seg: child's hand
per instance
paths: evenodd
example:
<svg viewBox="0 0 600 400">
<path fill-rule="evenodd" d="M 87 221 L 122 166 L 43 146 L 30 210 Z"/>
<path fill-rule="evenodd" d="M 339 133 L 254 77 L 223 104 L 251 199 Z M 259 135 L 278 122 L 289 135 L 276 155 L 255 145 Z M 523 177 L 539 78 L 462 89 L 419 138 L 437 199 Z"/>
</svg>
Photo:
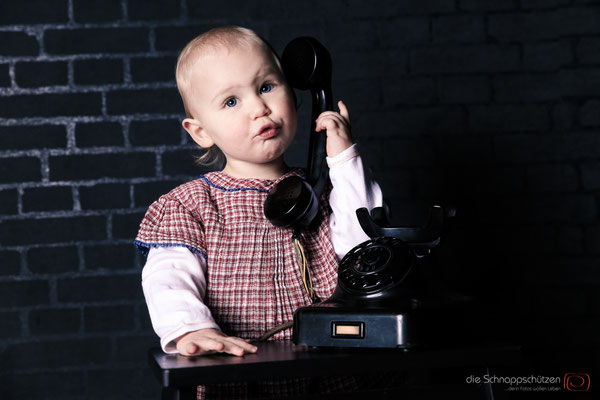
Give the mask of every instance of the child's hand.
<svg viewBox="0 0 600 400">
<path fill-rule="evenodd" d="M 253 353 L 257 352 L 257 347 L 248 343 L 248 340 L 226 335 L 217 329 L 207 328 L 187 333 L 176 339 L 177 349 L 180 354 L 185 356 L 202 355 L 219 352 L 226 353 L 238 356 L 243 356 L 246 352 Z"/>
<path fill-rule="evenodd" d="M 320 114 L 316 121 L 316 131 L 319 132 L 325 129 L 327 136 L 326 152 L 328 157 L 334 157 L 351 146 L 352 142 L 350 128 L 350 121 L 348 109 L 342 101 L 338 101 L 338 107 L 341 112 L 327 111 Z"/>
</svg>

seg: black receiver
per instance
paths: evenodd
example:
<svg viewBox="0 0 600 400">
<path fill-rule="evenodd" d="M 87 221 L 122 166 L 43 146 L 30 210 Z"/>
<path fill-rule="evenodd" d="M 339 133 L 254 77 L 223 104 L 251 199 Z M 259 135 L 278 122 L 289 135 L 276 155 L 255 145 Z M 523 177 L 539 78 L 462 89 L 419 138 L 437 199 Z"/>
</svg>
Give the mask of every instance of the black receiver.
<svg viewBox="0 0 600 400">
<path fill-rule="evenodd" d="M 284 50 L 281 58 L 282 67 L 289 84 L 294 88 L 301 90 L 310 90 L 312 97 L 312 117 L 309 142 L 309 148 L 306 175 L 306 180 L 296 176 L 288 177 L 279 182 L 270 192 L 264 204 L 264 214 L 274 226 L 297 229 L 308 226 L 315 218 L 318 212 L 318 199 L 324 188 L 327 178 L 328 170 L 324 168 L 326 135 L 322 132 L 316 132 L 316 119 L 323 111 L 332 110 L 332 102 L 331 79 L 332 65 L 331 58 L 326 48 L 314 38 L 308 37 L 300 37 L 291 41 Z"/>
</svg>

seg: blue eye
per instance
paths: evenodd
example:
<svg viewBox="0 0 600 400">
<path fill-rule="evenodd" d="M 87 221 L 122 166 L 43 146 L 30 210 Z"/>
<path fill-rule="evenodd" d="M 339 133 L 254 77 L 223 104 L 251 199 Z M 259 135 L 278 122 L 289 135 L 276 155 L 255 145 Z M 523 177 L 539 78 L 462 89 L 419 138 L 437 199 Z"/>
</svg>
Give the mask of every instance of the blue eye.
<svg viewBox="0 0 600 400">
<path fill-rule="evenodd" d="M 271 91 L 273 87 L 273 85 L 271 84 L 264 84 L 260 89 L 260 93 L 267 93 Z"/>
<path fill-rule="evenodd" d="M 228 98 L 230 99 L 226 100 L 225 105 L 227 107 L 234 107 L 237 103 L 237 99 L 235 98 Z"/>
</svg>

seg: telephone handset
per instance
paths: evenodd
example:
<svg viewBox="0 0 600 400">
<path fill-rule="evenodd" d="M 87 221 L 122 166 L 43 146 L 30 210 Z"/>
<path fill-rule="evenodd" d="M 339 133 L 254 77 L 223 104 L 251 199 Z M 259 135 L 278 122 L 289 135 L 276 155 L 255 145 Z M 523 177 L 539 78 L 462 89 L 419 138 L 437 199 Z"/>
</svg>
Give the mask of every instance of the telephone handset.
<svg viewBox="0 0 600 400">
<path fill-rule="evenodd" d="M 264 204 L 264 214 L 274 226 L 298 229 L 308 226 L 315 218 L 318 212 L 318 197 L 322 194 L 327 178 L 328 170 L 324 167 L 326 135 L 322 132 L 316 132 L 316 119 L 324 111 L 332 110 L 332 102 L 331 79 L 332 65 L 331 58 L 326 48 L 318 41 L 311 37 L 300 37 L 291 41 L 284 49 L 281 60 L 282 67 L 287 80 L 291 87 L 300 90 L 310 90 L 312 97 L 312 117 L 309 142 L 309 148 L 306 173 L 306 180 L 296 176 L 288 177 L 279 182 L 270 192 Z"/>
</svg>

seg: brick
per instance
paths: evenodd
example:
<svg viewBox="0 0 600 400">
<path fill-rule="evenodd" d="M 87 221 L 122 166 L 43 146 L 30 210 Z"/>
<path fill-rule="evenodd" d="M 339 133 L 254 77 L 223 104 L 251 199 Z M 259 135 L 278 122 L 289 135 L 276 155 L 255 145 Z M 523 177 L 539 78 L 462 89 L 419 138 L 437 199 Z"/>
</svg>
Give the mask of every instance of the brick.
<svg viewBox="0 0 600 400">
<path fill-rule="evenodd" d="M 11 80 L 9 74 L 9 65 L 7 64 L 0 64 L 0 87 L 7 87 L 11 85 Z"/>
<path fill-rule="evenodd" d="M 206 19 L 210 15 L 210 18 L 242 18 L 253 19 L 258 18 L 273 19 L 277 17 L 278 12 L 285 8 L 279 2 L 271 1 L 264 1 L 256 4 L 252 4 L 245 2 L 237 2 L 233 4 L 230 2 L 223 2 L 213 3 L 210 7 L 204 7 L 200 4 L 196 2 L 188 2 L 188 16 L 193 19 L 194 18 Z"/>
<path fill-rule="evenodd" d="M 442 48 L 428 48 L 412 50 L 410 60 L 410 68 L 412 73 L 423 73 L 427 74 L 436 73 L 467 73 L 498 72 L 516 70 L 519 68 L 519 48 L 514 45 L 503 45 L 487 44 L 485 45 L 453 46 L 448 45 Z"/>
<path fill-rule="evenodd" d="M 181 143 L 181 133 L 182 127 L 179 120 L 171 119 L 165 120 L 132 121 L 129 128 L 129 137 L 131 144 L 141 146 L 166 145 L 173 145 Z"/>
<path fill-rule="evenodd" d="M 82 28 L 80 29 L 49 29 L 45 31 L 44 40 L 45 51 L 50 54 L 78 54 L 111 53 L 111 54 L 137 52 L 144 52 L 149 50 L 148 28 Z"/>
<path fill-rule="evenodd" d="M 394 169 L 398 167 L 419 166 L 427 165 L 431 163 L 433 159 L 433 150 L 430 145 L 423 140 L 417 139 L 388 139 L 380 155 L 383 159 L 383 163 L 385 167 Z"/>
<path fill-rule="evenodd" d="M 459 0 L 459 9 L 463 10 L 472 11 L 497 11 L 517 9 L 517 5 L 515 0 Z"/>
<path fill-rule="evenodd" d="M 0 33 L 0 56 L 36 56 L 39 52 L 39 45 L 35 36 L 22 32 L 17 32 L 5 31 Z"/>
<path fill-rule="evenodd" d="M 0 96 L 0 118 L 46 117 L 88 115 L 99 115 L 101 112 L 101 95 L 98 93 L 66 93 L 64 94 L 46 94 L 28 95 Z"/>
<path fill-rule="evenodd" d="M 153 57 L 151 58 L 132 58 L 130 63 L 131 73 L 132 82 L 174 82 L 175 78 L 176 57 Z"/>
<path fill-rule="evenodd" d="M 45 335 L 60 334 L 77 333 L 80 328 L 80 310 L 76 308 L 46 308 L 42 309 L 35 309 L 30 311 L 28 323 L 30 332 L 35 335 Z"/>
<path fill-rule="evenodd" d="M 87 376 L 85 371 L 81 370 L 70 370 L 65 372 L 50 371 L 21 373 L 11 372 L 7 375 L 7 384 L 2 386 L 10 398 L 16 400 L 21 400 L 39 398 L 41 392 L 45 398 L 56 400 L 78 398 L 86 397 L 87 385 Z"/>
<path fill-rule="evenodd" d="M 91 209 L 95 210 L 104 209 L 117 209 L 128 208 L 130 204 L 130 193 L 129 184 L 98 184 L 90 187 L 80 187 L 79 191 L 81 208 L 85 210 Z"/>
<path fill-rule="evenodd" d="M 18 62 L 15 67 L 15 79 L 18 86 L 25 88 L 48 86 L 67 85 L 68 81 L 68 66 L 66 62 Z"/>
<path fill-rule="evenodd" d="M 397 47 L 412 44 L 419 44 L 428 43 L 430 39 L 429 18 L 421 17 L 410 17 L 408 18 L 401 18 L 395 19 L 393 24 L 382 24 L 377 28 L 380 32 L 381 42 L 382 47 L 397 48 Z"/>
<path fill-rule="evenodd" d="M 41 187 L 24 189 L 22 199 L 23 212 L 47 211 L 66 210 L 73 210 L 73 197 L 71 187 L 61 186 L 56 186 L 54 187 Z"/>
<path fill-rule="evenodd" d="M 401 105 L 428 104 L 434 103 L 436 96 L 436 85 L 432 78 L 408 77 L 397 77 L 399 78 L 387 80 L 383 88 L 383 103 L 388 107 L 397 107 Z"/>
<path fill-rule="evenodd" d="M 119 90 L 107 92 L 107 112 L 112 115 L 119 114 L 140 114 L 153 113 L 157 114 L 176 113 L 183 113 L 184 111 L 180 96 L 176 88 L 169 89 Z"/>
<path fill-rule="evenodd" d="M 584 253 L 584 235 L 583 230 L 579 227 L 565 226 L 560 228 L 558 236 L 558 249 L 561 254 L 567 254 L 576 255 Z"/>
<path fill-rule="evenodd" d="M 169 181 L 150 182 L 137 184 L 134 185 L 134 207 L 148 207 L 151 203 L 155 201 L 162 195 L 167 193 L 171 190 L 184 182 L 179 180 L 175 181 Z"/>
<path fill-rule="evenodd" d="M 159 51 L 181 51 L 185 46 L 190 41 L 200 34 L 214 27 L 212 24 L 199 24 L 197 25 L 182 26 L 170 27 L 172 26 L 164 27 L 159 27 L 155 28 L 155 48 Z"/>
<path fill-rule="evenodd" d="M 53 341 L 47 341 L 25 342 L 14 344 L 7 346 L 0 361 L 0 368 L 3 370 L 25 370 L 33 368 L 59 368 L 81 366 L 89 366 L 103 364 L 109 361 L 110 355 L 110 338 L 90 338 L 88 339 L 77 339 Z"/>
<path fill-rule="evenodd" d="M 396 15 L 417 14 L 444 13 L 452 12 L 454 9 L 454 1 L 446 0 L 428 0 L 416 2 L 408 0 L 399 0 L 401 1 L 388 0 L 381 2 L 375 7 L 371 4 L 365 3 L 359 0 L 350 0 L 347 6 L 346 5 L 349 18 L 356 17 L 387 17 Z"/>
<path fill-rule="evenodd" d="M 116 244 L 104 245 L 86 246 L 84 249 L 84 255 L 86 270 L 92 270 L 104 269 L 111 270 L 120 270 L 133 269 L 134 265 L 135 248 L 129 243 L 125 244 Z"/>
<path fill-rule="evenodd" d="M 58 246 L 54 247 L 38 247 L 30 249 L 27 253 L 27 262 L 28 268 L 32 273 L 49 274 L 54 274 L 75 271 L 79 270 L 79 259 L 77 247 L 73 246 Z"/>
<path fill-rule="evenodd" d="M 358 132 L 368 132 L 371 137 L 385 140 L 389 137 L 398 136 L 416 136 L 425 134 L 438 133 L 450 134 L 459 133 L 464 133 L 466 129 L 466 115 L 464 109 L 455 106 L 449 105 L 442 107 L 406 108 L 387 113 L 372 113 L 366 114 L 356 121 L 353 128 Z M 398 128 L 390 133 L 390 126 Z"/>
<path fill-rule="evenodd" d="M 451 77 L 442 77 L 440 85 L 440 101 L 447 103 L 484 103 L 489 101 L 491 96 L 491 86 L 487 77 L 473 76 L 455 77 L 449 76 Z"/>
<path fill-rule="evenodd" d="M 490 136 L 470 135 L 455 135 L 457 136 L 446 137 L 442 138 L 440 145 L 444 152 L 439 157 L 445 165 L 477 165 L 479 169 L 484 165 L 493 161 L 493 152 L 492 139 Z"/>
<path fill-rule="evenodd" d="M 21 333 L 21 323 L 19 313 L 15 312 L 0 312 L 0 320 L 3 322 L 0 325 L 0 338 L 4 339 L 20 337 Z"/>
<path fill-rule="evenodd" d="M 521 0 L 521 5 L 523 9 L 535 9 L 550 8 L 554 8 L 558 6 L 563 5 L 569 4 L 570 0 Z"/>
<path fill-rule="evenodd" d="M 18 182 L 37 181 L 41 180 L 41 169 L 40 160 L 36 157 L 16 157 L 14 158 L 0 158 L 0 183 Z"/>
<path fill-rule="evenodd" d="M 596 33 L 600 32 L 599 13 L 589 9 L 572 7 L 548 11 L 540 11 L 533 13 L 519 13 L 501 14 L 489 15 L 489 21 L 488 32 L 492 38 L 502 41 L 534 41 L 546 39 L 555 39 L 563 36 Z"/>
<path fill-rule="evenodd" d="M 600 100 L 589 100 L 582 105 L 579 111 L 579 120 L 582 126 L 593 127 L 600 126 Z"/>
<path fill-rule="evenodd" d="M 98 22 L 108 22 L 122 19 L 122 9 L 120 0 L 73 0 L 73 10 L 74 20 L 81 23 Z"/>
<path fill-rule="evenodd" d="M 132 306 L 106 306 L 102 307 L 84 307 L 84 332 L 121 332 L 131 330 L 134 328 L 134 311 Z"/>
<path fill-rule="evenodd" d="M 535 197 L 529 197 L 505 199 L 500 200 L 497 205 L 497 215 L 503 217 L 502 223 L 531 223 L 542 222 L 546 223 L 550 222 L 565 223 L 589 223 L 594 221 L 597 217 L 597 208 L 595 200 L 593 196 L 588 194 L 563 194 L 559 195 L 554 195 Z"/>
<path fill-rule="evenodd" d="M 200 151 L 195 149 L 182 149 L 184 150 L 168 151 L 164 152 L 162 156 L 162 169 L 164 175 L 179 175 L 198 176 L 208 171 L 210 168 L 197 165 L 195 162 L 195 158 L 200 154 Z"/>
<path fill-rule="evenodd" d="M 561 99 L 561 92 L 560 88 L 557 84 L 558 78 L 557 74 L 550 73 L 548 74 L 525 74 L 505 75 L 499 76 L 493 79 L 494 98 L 498 103 L 531 102 L 536 102 L 555 101 Z"/>
<path fill-rule="evenodd" d="M 4 307 L 19 307 L 36 305 L 49 303 L 49 288 L 47 280 L 20 280 L 18 281 L 4 281 L 0 282 L 0 304 Z"/>
<path fill-rule="evenodd" d="M 582 37 L 579 41 L 576 47 L 576 53 L 578 61 L 583 64 L 591 64 L 600 63 L 600 37 Z"/>
<path fill-rule="evenodd" d="M 342 81 L 357 79 L 362 79 L 376 76 L 381 78 L 394 77 L 408 73 L 408 69 L 407 52 L 394 49 L 389 50 L 373 51 L 367 53 L 363 52 L 356 52 L 340 53 L 335 55 L 335 61 L 333 64 L 333 76 Z"/>
<path fill-rule="evenodd" d="M 0 264 L 3 268 L 0 268 L 0 275 L 14 275 L 19 274 L 21 261 L 20 257 L 20 253 L 16 251 L 2 250 L 0 253 Z"/>
<path fill-rule="evenodd" d="M 527 187 L 529 192 L 569 192 L 576 191 L 579 186 L 579 175 L 576 168 L 568 164 L 546 164 L 544 165 L 538 165 L 527 167 Z"/>
<path fill-rule="evenodd" d="M 78 85 L 97 85 L 115 83 L 122 83 L 124 78 L 123 65 L 122 61 L 118 59 L 94 59 L 90 60 L 79 60 L 74 62 L 74 82 Z"/>
<path fill-rule="evenodd" d="M 555 134 L 542 135 L 520 134 L 498 136 L 494 138 L 496 155 L 497 160 L 501 162 L 518 163 L 527 163 L 561 161 L 568 161 L 580 158 L 596 158 L 600 157 L 600 135 L 589 133 L 574 133 L 569 135 Z M 591 182 L 586 176 L 586 172 L 585 167 L 582 167 L 582 180 L 584 187 Z"/>
<path fill-rule="evenodd" d="M 180 16 L 180 8 L 181 2 L 178 0 L 169 0 L 149 3 L 142 0 L 129 0 L 128 5 L 128 16 L 129 20 L 146 20 L 169 19 L 173 19 Z"/>
<path fill-rule="evenodd" d="M 548 110 L 543 106 L 525 104 L 520 106 L 514 105 L 469 106 L 469 129 L 475 132 L 513 132 L 536 131 L 544 131 L 548 129 L 550 125 L 550 118 Z"/>
<path fill-rule="evenodd" d="M 53 243 L 92 240 L 101 240 L 106 238 L 106 218 L 103 216 L 91 216 L 88 217 L 52 218 L 30 219 L 6 220 L 0 223 L 0 242 L 3 245 L 17 245 L 30 244 Z"/>
<path fill-rule="evenodd" d="M 134 363 L 141 359 L 143 359 L 148 350 L 153 347 L 157 347 L 158 342 L 158 337 L 149 330 L 147 335 L 126 336 L 122 336 L 117 339 L 117 352 L 119 361 L 123 363 Z"/>
<path fill-rule="evenodd" d="M 362 50 L 371 50 L 379 45 L 378 27 L 381 25 L 373 21 L 363 20 L 354 20 L 352 21 L 337 21 L 321 25 L 319 31 L 322 31 L 321 41 L 325 47 L 330 49 L 336 53 L 340 52 Z M 344 40 L 338 40 L 342 38 L 338 36 L 340 32 L 344 32 Z"/>
<path fill-rule="evenodd" d="M 10 215 L 11 214 L 18 214 L 18 194 L 17 190 L 13 189 L 9 189 L 7 190 L 0 190 L 0 214 Z"/>
<path fill-rule="evenodd" d="M 566 40 L 557 40 L 559 41 L 532 43 L 525 43 L 523 51 L 523 66 L 525 70 L 538 71 L 554 71 L 573 62 L 573 58 L 570 41 Z"/>
<path fill-rule="evenodd" d="M 140 321 L 140 325 L 139 323 L 141 329 L 148 332 L 152 332 L 152 325 L 147 306 L 144 304 L 137 307 L 137 313 Z"/>
<path fill-rule="evenodd" d="M 554 129 L 559 130 L 570 130 L 574 126 L 575 116 L 575 108 L 573 103 L 557 103 L 552 106 L 552 120 Z"/>
<path fill-rule="evenodd" d="M 353 79 L 355 80 L 346 81 L 336 87 L 335 94 L 335 98 L 343 99 L 352 114 L 353 105 L 361 104 L 363 110 L 371 111 L 381 109 L 382 105 L 382 89 L 377 79 Z M 305 123 L 311 119 L 308 108 L 310 107 L 311 101 L 307 92 L 297 92 L 307 95 L 305 99 L 301 97 L 299 113 L 298 115 L 299 121 L 299 128 L 297 132 L 305 132 L 309 129 L 300 129 L 300 124 Z M 366 103 L 364 99 L 370 99 Z"/>
<path fill-rule="evenodd" d="M 562 94 L 568 96 L 600 96 L 600 69 L 582 69 L 562 70 L 559 75 L 561 90 Z"/>
<path fill-rule="evenodd" d="M 531 226 L 525 225 L 520 225 L 517 230 L 510 227 L 502 228 L 495 228 L 490 239 L 497 243 L 500 252 L 507 248 L 511 248 L 511 253 L 517 255 L 526 255 L 531 254 L 533 248 L 537 254 L 552 254 L 556 252 L 557 240 L 557 234 L 555 229 L 551 226 L 541 226 L 535 225 Z"/>
<path fill-rule="evenodd" d="M 501 195 L 521 193 L 525 185 L 524 177 L 521 168 L 505 165 L 498 166 L 494 164 L 488 165 L 481 164 L 475 168 L 469 165 L 464 165 L 457 168 L 448 168 L 444 176 L 443 184 L 447 191 L 471 192 L 476 191 L 483 194 Z"/>
<path fill-rule="evenodd" d="M 67 146 L 66 133 L 66 127 L 63 125 L 36 125 L 32 126 L 0 126 L 0 147 L 5 150 L 20 150 L 29 149 L 52 148 L 63 148 Z"/>
<path fill-rule="evenodd" d="M 121 124 L 117 122 L 97 122 L 95 123 L 77 123 L 75 130 L 75 138 L 76 146 L 83 148 L 101 146 L 123 146 L 124 142 L 123 132 L 123 128 Z"/>
<path fill-rule="evenodd" d="M 600 246 L 598 245 L 600 242 L 600 225 L 596 225 L 585 228 L 585 244 L 587 252 L 591 254 L 600 254 Z"/>
<path fill-rule="evenodd" d="M 441 16 L 433 19 L 433 41 L 442 43 L 449 42 L 469 43 L 470 42 L 484 42 L 486 37 L 485 32 L 484 20 L 482 15 L 453 15 L 449 16 Z"/>
<path fill-rule="evenodd" d="M 583 188 L 587 190 L 593 190 L 600 189 L 600 162 L 586 162 L 581 165 L 581 169 L 582 179 Z"/>
<path fill-rule="evenodd" d="M 4 25 L 23 24 L 58 23 L 64 23 L 68 21 L 68 0 L 30 0 L 25 3 L 7 2 L 3 2 L 0 6 L 0 24 Z"/>
<path fill-rule="evenodd" d="M 124 275 L 102 276 L 60 279 L 57 282 L 57 291 L 59 302 L 81 302 L 127 300 L 139 300 L 143 298 L 139 273 Z"/>
<path fill-rule="evenodd" d="M 113 216 L 113 237 L 121 239 L 129 239 L 133 240 L 136 236 L 139 229 L 139 225 L 145 213 L 133 213 L 131 214 L 118 214 Z"/>
<path fill-rule="evenodd" d="M 105 177 L 128 178 L 144 176 L 153 176 L 155 172 L 155 158 L 154 154 L 148 153 L 130 153 L 126 154 L 104 154 L 61 156 L 52 156 L 49 158 L 50 174 L 50 180 L 68 180 L 91 179 L 97 179 Z"/>
<path fill-rule="evenodd" d="M 121 355 L 117 353 L 119 368 L 114 368 L 101 370 L 95 369 L 87 372 L 88 379 L 86 400 L 98 400 L 113 399 L 117 400 L 136 399 L 151 399 L 158 396 L 156 395 L 161 392 L 161 387 L 158 381 L 149 371 L 143 371 L 148 368 L 140 368 L 139 358 L 135 363 L 135 366 L 129 366 L 129 369 L 124 369 L 124 364 L 120 361 Z M 110 386 L 105 383 L 110 381 Z"/>
</svg>

